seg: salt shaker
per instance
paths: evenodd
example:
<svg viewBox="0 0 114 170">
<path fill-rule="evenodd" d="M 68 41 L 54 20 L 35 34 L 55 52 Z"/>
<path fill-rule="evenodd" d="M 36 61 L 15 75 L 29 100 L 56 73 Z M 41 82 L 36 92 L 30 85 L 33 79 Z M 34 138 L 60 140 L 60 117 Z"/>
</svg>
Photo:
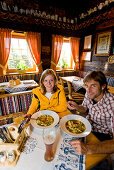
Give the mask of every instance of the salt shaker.
<svg viewBox="0 0 114 170">
<path fill-rule="evenodd" d="M 13 162 L 15 159 L 15 154 L 14 150 L 12 150 L 7 153 L 7 157 L 9 162 Z"/>
<path fill-rule="evenodd" d="M 1 151 L 0 154 L 0 161 L 1 163 L 5 162 L 6 158 L 6 152 L 5 151 Z"/>
</svg>

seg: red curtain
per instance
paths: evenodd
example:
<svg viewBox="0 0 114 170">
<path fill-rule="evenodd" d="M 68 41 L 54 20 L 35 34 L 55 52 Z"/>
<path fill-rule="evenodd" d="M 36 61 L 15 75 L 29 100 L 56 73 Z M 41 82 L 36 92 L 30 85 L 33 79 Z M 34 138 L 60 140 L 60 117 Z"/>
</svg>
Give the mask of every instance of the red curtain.
<svg viewBox="0 0 114 170">
<path fill-rule="evenodd" d="M 26 37 L 28 44 L 28 45 L 30 49 L 33 59 L 39 70 L 39 73 L 42 73 L 43 69 L 42 68 L 41 53 L 41 33 L 33 32 L 28 32 L 26 33 Z"/>
<path fill-rule="evenodd" d="M 73 58 L 75 65 L 75 70 L 78 71 L 79 71 L 79 44 L 80 38 L 71 37 L 70 40 L 71 50 Z"/>
<path fill-rule="evenodd" d="M 11 31 L 13 30 L 0 28 L 0 75 L 5 75 L 6 74 L 7 64 L 9 56 L 11 43 Z"/>
<path fill-rule="evenodd" d="M 56 66 L 58 63 L 61 53 L 63 42 L 63 36 L 57 35 L 52 35 L 52 49 L 51 64 L 51 70 L 52 68 L 55 72 L 56 70 Z"/>
</svg>

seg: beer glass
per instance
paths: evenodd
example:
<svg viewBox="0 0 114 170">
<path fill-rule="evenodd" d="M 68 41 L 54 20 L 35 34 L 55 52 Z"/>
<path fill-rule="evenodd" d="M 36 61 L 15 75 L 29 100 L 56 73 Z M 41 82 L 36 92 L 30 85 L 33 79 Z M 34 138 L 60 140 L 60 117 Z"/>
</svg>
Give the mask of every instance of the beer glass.
<svg viewBox="0 0 114 170">
<path fill-rule="evenodd" d="M 55 128 L 52 128 L 48 129 L 43 129 L 43 139 L 46 149 L 44 157 L 45 160 L 48 161 L 48 162 L 53 160 L 54 158 L 54 145 L 56 138 L 56 132 Z"/>
</svg>

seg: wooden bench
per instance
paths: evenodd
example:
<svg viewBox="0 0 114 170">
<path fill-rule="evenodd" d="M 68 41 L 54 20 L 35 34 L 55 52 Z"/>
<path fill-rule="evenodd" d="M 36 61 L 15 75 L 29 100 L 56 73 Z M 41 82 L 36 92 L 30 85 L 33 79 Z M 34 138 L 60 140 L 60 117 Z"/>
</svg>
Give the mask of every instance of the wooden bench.
<svg viewBox="0 0 114 170">
<path fill-rule="evenodd" d="M 14 113 L 26 111 L 28 110 L 31 103 L 33 94 L 32 95 L 32 90 L 28 91 L 26 91 L 14 93 L 0 95 L 0 116 L 8 115 Z"/>
</svg>

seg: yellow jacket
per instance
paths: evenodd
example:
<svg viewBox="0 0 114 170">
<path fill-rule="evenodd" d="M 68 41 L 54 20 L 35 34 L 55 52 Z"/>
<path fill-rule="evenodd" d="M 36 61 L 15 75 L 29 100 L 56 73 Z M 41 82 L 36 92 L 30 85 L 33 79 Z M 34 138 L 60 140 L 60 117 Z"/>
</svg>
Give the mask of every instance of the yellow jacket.
<svg viewBox="0 0 114 170">
<path fill-rule="evenodd" d="M 62 112 L 66 110 L 67 110 L 66 98 L 65 95 L 64 91 L 63 86 L 59 85 L 57 85 L 58 89 L 55 93 L 53 93 L 50 100 L 44 95 L 42 89 L 39 87 L 32 90 L 33 94 L 33 97 L 31 105 L 28 111 L 28 114 L 32 114 L 31 115 L 35 113 L 36 111 L 43 110 L 51 110 L 57 112 Z"/>
</svg>

